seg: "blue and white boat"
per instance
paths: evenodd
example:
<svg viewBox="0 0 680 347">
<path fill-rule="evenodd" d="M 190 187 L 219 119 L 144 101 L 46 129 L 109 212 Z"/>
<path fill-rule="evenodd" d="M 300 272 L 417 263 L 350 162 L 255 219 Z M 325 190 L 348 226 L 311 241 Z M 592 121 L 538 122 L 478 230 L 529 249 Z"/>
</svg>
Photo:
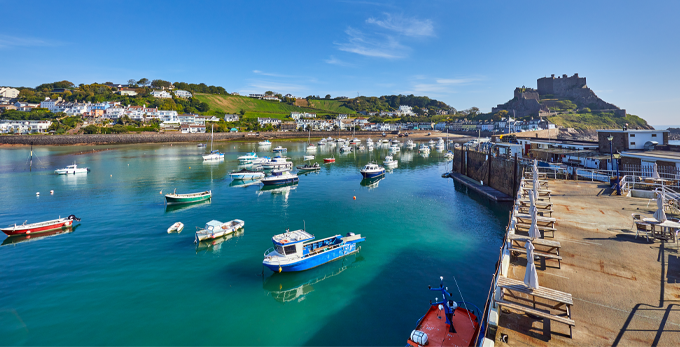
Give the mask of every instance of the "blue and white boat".
<svg viewBox="0 0 680 347">
<path fill-rule="evenodd" d="M 287 152 L 287 148 L 285 148 L 281 146 L 278 146 L 273 149 L 273 152 Z"/>
<path fill-rule="evenodd" d="M 250 152 L 245 155 L 237 158 L 239 160 L 239 164 L 250 164 L 259 157 L 257 155 L 255 152 Z"/>
<path fill-rule="evenodd" d="M 261 164 L 262 167 L 267 170 L 278 169 L 278 170 L 287 169 L 292 169 L 293 165 L 293 163 L 292 162 L 287 160 L 287 158 L 279 156 L 277 156 L 266 162 Z"/>
<path fill-rule="evenodd" d="M 275 272 L 294 272 L 307 270 L 347 256 L 358 251 L 357 244 L 366 240 L 360 234 L 348 233 L 347 236 L 337 235 L 316 241 L 314 241 L 315 237 L 304 230 L 295 230 L 276 235 L 272 239 L 274 246 L 266 251 L 264 255 L 263 265 Z"/>
<path fill-rule="evenodd" d="M 258 142 L 258 145 L 261 146 L 271 146 L 272 144 L 269 140 L 266 140 Z"/>
<path fill-rule="evenodd" d="M 261 183 L 264 185 L 278 185 L 298 182 L 299 180 L 298 176 L 286 170 L 274 170 L 271 172 L 271 176 L 266 177 L 261 179 Z"/>
<path fill-rule="evenodd" d="M 367 163 L 361 171 L 360 169 L 361 175 L 362 173 L 363 178 L 374 178 L 385 174 L 385 168 L 382 167 L 374 163 Z"/>
</svg>

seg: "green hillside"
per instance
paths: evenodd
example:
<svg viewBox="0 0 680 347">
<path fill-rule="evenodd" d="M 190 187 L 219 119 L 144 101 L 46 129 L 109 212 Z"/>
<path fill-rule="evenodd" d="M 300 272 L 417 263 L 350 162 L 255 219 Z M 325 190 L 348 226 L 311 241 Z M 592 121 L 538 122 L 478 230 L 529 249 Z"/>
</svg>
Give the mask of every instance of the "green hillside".
<svg viewBox="0 0 680 347">
<path fill-rule="evenodd" d="M 572 128 L 579 130 L 587 130 L 608 129 L 623 128 L 627 122 L 629 128 L 637 128 L 635 127 L 645 128 L 649 127 L 646 121 L 638 116 L 627 114 L 626 117 L 616 117 L 613 113 L 601 112 L 603 113 L 594 112 L 592 113 L 572 113 L 560 114 L 556 116 L 548 117 L 549 121 L 561 127 Z"/>
<path fill-rule="evenodd" d="M 196 94 L 195 98 L 210 105 L 210 109 L 226 113 L 238 113 L 242 110 L 246 111 L 244 118 L 268 117 L 275 118 L 284 119 L 289 116 L 291 112 L 302 112 L 315 113 L 319 116 L 330 115 L 336 115 L 340 113 L 353 113 L 355 112 L 342 106 L 342 102 L 333 100 L 316 100 L 312 101 L 313 107 L 303 107 L 272 101 L 261 100 L 243 96 L 200 94 Z"/>
</svg>

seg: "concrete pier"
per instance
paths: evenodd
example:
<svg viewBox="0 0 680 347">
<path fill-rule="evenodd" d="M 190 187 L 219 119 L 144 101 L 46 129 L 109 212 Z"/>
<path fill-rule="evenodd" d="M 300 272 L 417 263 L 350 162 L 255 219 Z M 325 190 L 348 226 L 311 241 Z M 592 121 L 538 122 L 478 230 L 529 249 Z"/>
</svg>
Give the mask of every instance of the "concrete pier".
<svg viewBox="0 0 680 347">
<path fill-rule="evenodd" d="M 680 252 L 677 245 L 656 240 L 648 242 L 644 236 L 636 238 L 631 213 L 640 213 L 645 217 L 651 216 L 657 204 L 647 199 L 611 195 L 611 189 L 606 185 L 590 182 L 549 180 L 554 212 L 552 216 L 557 219 L 555 239 L 547 238 L 561 243 L 560 255 L 564 258 L 559 269 L 550 262 L 536 261 L 540 286 L 572 294 L 574 303 L 572 317 L 576 324 L 573 330 L 573 339 L 569 338 L 569 326 L 553 322 L 548 327 L 551 333 L 544 333 L 543 319 L 533 319 L 524 313 L 502 309 L 495 338 L 495 346 L 680 346 Z M 526 267 L 526 257 L 511 257 L 508 277 L 523 281 Z"/>
</svg>

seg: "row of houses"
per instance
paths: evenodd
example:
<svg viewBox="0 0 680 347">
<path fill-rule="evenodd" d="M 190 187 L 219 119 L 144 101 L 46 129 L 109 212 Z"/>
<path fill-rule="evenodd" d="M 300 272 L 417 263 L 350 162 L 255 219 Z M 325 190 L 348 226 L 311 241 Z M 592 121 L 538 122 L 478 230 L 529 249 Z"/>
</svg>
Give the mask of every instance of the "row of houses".
<svg viewBox="0 0 680 347">
<path fill-rule="evenodd" d="M 49 121 L 43 120 L 0 120 L 0 133 L 5 134 L 9 133 L 18 134 L 41 133 L 46 133 L 53 122 Z"/>
<path fill-rule="evenodd" d="M 254 98 L 265 100 L 281 102 L 281 99 L 274 95 L 258 94 L 249 94 L 249 97 Z"/>
</svg>

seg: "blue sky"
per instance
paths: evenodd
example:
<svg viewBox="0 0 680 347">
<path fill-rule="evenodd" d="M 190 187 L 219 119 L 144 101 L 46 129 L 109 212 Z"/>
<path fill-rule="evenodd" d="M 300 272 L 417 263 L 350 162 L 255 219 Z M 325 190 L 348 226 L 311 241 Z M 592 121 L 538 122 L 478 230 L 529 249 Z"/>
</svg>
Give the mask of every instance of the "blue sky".
<svg viewBox="0 0 680 347">
<path fill-rule="evenodd" d="M 648 120 L 652 124 L 680 124 L 680 22 L 676 17 L 680 10 L 679 1 L 524 1 L 294 1 L 85 1 L 53 2 L 0 0 L 5 15 L 0 23 L 0 85 L 29 86 L 65 79 L 78 83 L 107 82 L 125 83 L 130 78 L 162 79 L 223 86 L 230 92 L 262 92 L 270 90 L 302 96 L 330 94 L 336 96 L 403 94 L 428 95 L 460 109 L 476 106 L 485 111 L 510 99 L 515 86 L 536 87 L 536 79 L 543 76 L 579 73 L 600 97 Z"/>
</svg>

